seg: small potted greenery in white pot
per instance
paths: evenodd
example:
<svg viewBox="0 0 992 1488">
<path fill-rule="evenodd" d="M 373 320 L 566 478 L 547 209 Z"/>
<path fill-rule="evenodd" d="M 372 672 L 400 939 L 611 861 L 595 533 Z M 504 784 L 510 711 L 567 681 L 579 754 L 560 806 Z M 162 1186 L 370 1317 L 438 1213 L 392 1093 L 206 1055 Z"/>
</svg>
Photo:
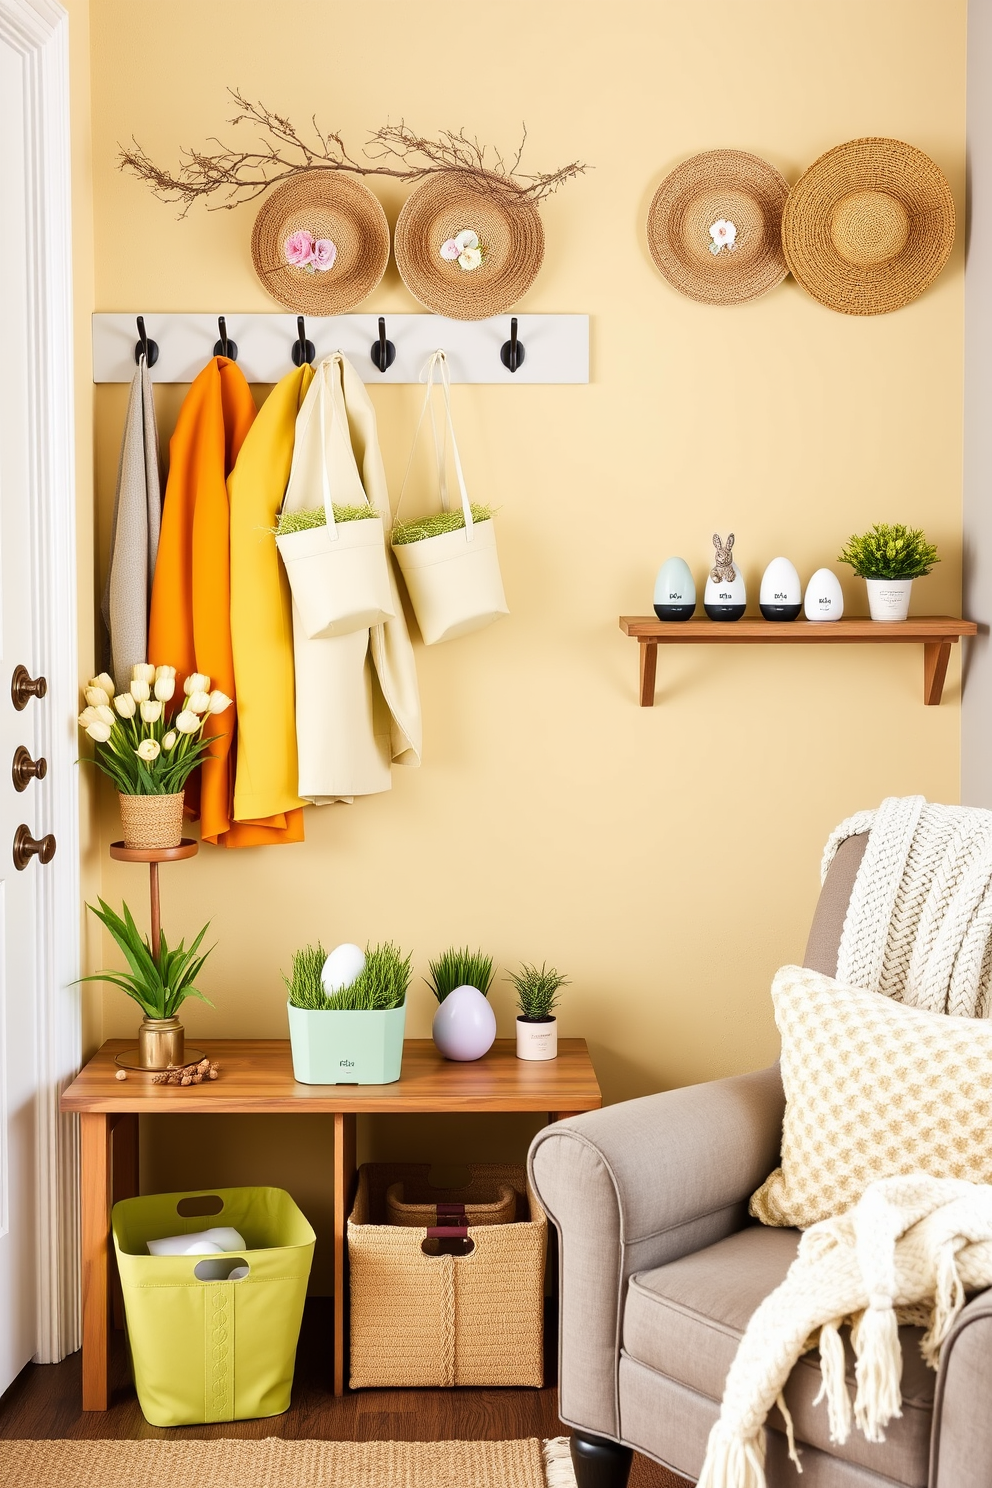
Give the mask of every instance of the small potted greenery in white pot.
<svg viewBox="0 0 992 1488">
<path fill-rule="evenodd" d="M 194 997 L 209 1004 L 209 999 L 194 985 L 211 951 L 198 952 L 208 927 L 204 925 L 187 950 L 184 941 L 170 950 L 164 932 L 160 932 L 160 942 L 153 952 L 148 938 L 142 936 L 126 903 L 122 905 L 123 919 L 100 898 L 99 909 L 88 906 L 113 937 L 128 963 L 129 971 L 103 971 L 81 978 L 81 982 L 102 981 L 118 987 L 138 1004 L 144 1015 L 138 1031 L 139 1064 L 142 1069 L 157 1071 L 183 1066 L 184 1060 L 184 1028 L 177 1015 L 184 998 Z"/>
<path fill-rule="evenodd" d="M 401 1072 L 407 993 L 411 975 L 411 956 L 403 957 L 397 947 L 389 942 L 362 950 L 347 942 L 327 955 L 321 945 L 304 947 L 294 954 L 291 975 L 283 977 L 288 991 L 288 1010 L 294 1077 L 298 1082 L 310 1084 L 386 1084 L 398 1081 Z"/>
<path fill-rule="evenodd" d="M 557 1021 L 554 1015 L 560 989 L 569 984 L 568 979 L 553 968 L 547 968 L 545 964 L 539 969 L 525 962 L 518 973 L 510 973 L 508 978 L 516 988 L 519 1011 L 516 1022 L 516 1053 L 518 1058 L 528 1060 L 549 1060 L 557 1057 Z"/>
<path fill-rule="evenodd" d="M 904 621 L 908 616 L 913 579 L 927 575 L 939 560 L 936 546 L 928 542 L 922 529 L 914 529 L 901 524 L 876 524 L 862 535 L 852 534 L 837 561 L 851 565 L 856 574 L 866 580 L 870 615 L 873 620 L 885 622 Z"/>
</svg>

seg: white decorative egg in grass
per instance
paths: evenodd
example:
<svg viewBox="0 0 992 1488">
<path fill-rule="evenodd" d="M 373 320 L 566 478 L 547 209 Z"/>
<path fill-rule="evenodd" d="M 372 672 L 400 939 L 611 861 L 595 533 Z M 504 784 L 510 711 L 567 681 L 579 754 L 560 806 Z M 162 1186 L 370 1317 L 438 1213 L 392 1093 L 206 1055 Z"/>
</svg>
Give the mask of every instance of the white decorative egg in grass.
<svg viewBox="0 0 992 1488">
<path fill-rule="evenodd" d="M 804 601 L 804 611 L 807 621 L 836 621 L 842 617 L 844 606 L 843 593 L 837 576 L 828 568 L 820 568 L 812 575 L 807 586 Z"/>
<path fill-rule="evenodd" d="M 738 569 L 735 578 L 731 581 L 715 581 L 710 575 L 707 579 L 704 594 L 704 610 L 709 619 L 716 621 L 736 621 L 743 617 L 746 607 L 746 589 L 743 576 Z"/>
<path fill-rule="evenodd" d="M 361 974 L 365 967 L 366 961 L 365 955 L 359 946 L 352 943 L 343 943 L 335 948 L 326 958 L 321 975 L 322 984 L 326 994 L 330 996 L 351 986 Z"/>
<path fill-rule="evenodd" d="M 760 611 L 764 619 L 770 621 L 793 621 L 800 615 L 802 607 L 802 588 L 798 573 L 791 561 L 781 556 L 772 560 L 766 568 L 761 581 L 759 596 Z"/>
<path fill-rule="evenodd" d="M 485 996 L 475 987 L 464 984 L 453 989 L 438 1007 L 432 1023 L 432 1036 L 436 1046 L 444 1057 L 453 1061 L 470 1062 L 482 1057 L 491 1047 L 496 1035 L 496 1019 L 493 1010 Z"/>
<path fill-rule="evenodd" d="M 696 589 L 692 574 L 687 563 L 681 557 L 671 557 L 665 561 L 658 573 L 654 591 L 653 605 L 657 617 L 664 621 L 682 621 L 691 618 L 696 606 Z"/>
</svg>

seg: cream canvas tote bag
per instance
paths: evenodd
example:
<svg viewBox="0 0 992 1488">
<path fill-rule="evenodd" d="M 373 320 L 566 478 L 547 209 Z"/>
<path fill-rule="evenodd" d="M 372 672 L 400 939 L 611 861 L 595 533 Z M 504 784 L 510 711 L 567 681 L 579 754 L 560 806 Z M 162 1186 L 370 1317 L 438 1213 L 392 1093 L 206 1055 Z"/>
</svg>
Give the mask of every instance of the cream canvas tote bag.
<svg viewBox="0 0 992 1488">
<path fill-rule="evenodd" d="M 314 509 L 323 504 L 327 524 L 276 537 L 302 626 L 310 639 L 337 637 L 369 628 L 394 617 L 382 515 L 372 508 L 359 475 L 350 437 L 342 384 L 342 356 L 335 354 L 320 362 L 298 417 L 294 452 L 285 505 L 288 510 Z M 335 521 L 333 504 L 368 507 L 366 519 Z"/>
<path fill-rule="evenodd" d="M 424 642 L 428 645 L 453 639 L 479 629 L 508 613 L 497 553 L 493 518 L 478 522 L 473 519 L 451 418 L 449 373 L 445 353 L 441 349 L 433 354 L 426 365 L 426 395 L 404 482 L 404 492 L 424 417 L 430 411 L 437 468 L 437 478 L 442 510 L 449 511 L 446 472 L 446 445 L 449 438 L 464 518 L 464 527 L 409 543 L 392 543 L 392 550 L 404 579 Z M 436 376 L 440 384 L 444 399 L 445 441 L 439 441 L 433 398 Z M 403 496 L 402 490 L 397 507 L 397 520 Z"/>
</svg>

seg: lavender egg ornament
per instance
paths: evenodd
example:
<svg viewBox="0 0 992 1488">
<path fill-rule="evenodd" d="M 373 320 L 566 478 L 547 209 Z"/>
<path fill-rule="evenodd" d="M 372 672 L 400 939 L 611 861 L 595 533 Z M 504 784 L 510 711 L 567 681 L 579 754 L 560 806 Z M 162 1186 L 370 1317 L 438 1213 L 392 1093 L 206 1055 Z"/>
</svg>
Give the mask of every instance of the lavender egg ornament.
<svg viewBox="0 0 992 1488">
<path fill-rule="evenodd" d="M 455 1061 L 468 1062 L 481 1058 L 492 1046 L 496 1035 L 496 1020 L 494 1012 L 485 996 L 475 987 L 465 984 L 453 989 L 439 1006 L 432 1022 L 432 1035 L 436 1046 L 445 1058 Z"/>
</svg>

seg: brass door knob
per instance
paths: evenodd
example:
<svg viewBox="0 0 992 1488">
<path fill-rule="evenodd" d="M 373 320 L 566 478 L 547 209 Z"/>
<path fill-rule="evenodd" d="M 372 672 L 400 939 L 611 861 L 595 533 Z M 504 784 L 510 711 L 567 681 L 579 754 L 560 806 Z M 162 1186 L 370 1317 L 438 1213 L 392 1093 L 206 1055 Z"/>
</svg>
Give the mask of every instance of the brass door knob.
<svg viewBox="0 0 992 1488">
<path fill-rule="evenodd" d="M 54 857 L 57 845 L 54 835 L 48 834 L 40 839 L 33 839 L 28 825 L 22 824 L 17 829 L 14 837 L 12 855 L 15 868 L 20 871 L 26 868 L 32 856 L 37 855 L 41 863 L 47 865 Z"/>
<path fill-rule="evenodd" d="M 13 758 L 11 773 L 15 790 L 21 792 L 25 790 L 32 779 L 43 780 L 47 774 L 47 760 L 43 757 L 33 760 L 27 748 L 22 745 L 18 745 Z"/>
<path fill-rule="evenodd" d="M 22 712 L 31 698 L 42 699 L 47 693 L 47 680 L 43 675 L 33 679 L 24 664 L 18 664 L 13 671 L 11 682 L 11 698 L 15 709 Z"/>
</svg>

